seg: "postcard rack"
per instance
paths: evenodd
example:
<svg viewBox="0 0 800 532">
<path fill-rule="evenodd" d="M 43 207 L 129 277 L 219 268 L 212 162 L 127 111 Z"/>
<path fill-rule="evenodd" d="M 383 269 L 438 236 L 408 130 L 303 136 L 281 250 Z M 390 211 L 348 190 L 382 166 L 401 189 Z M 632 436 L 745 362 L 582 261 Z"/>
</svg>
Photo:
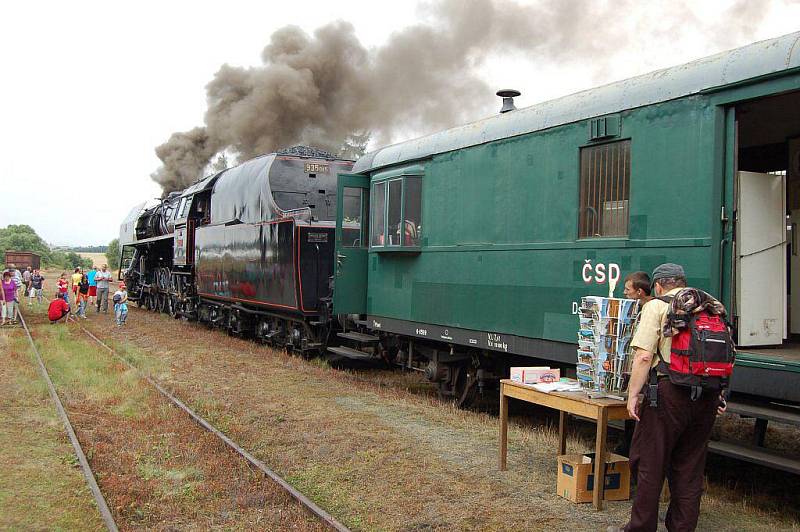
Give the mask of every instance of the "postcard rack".
<svg viewBox="0 0 800 532">
<path fill-rule="evenodd" d="M 584 296 L 581 301 L 579 312 L 580 327 L 578 332 L 577 377 L 582 387 L 593 397 L 612 397 L 623 398 L 627 387 L 631 367 L 630 344 L 638 312 L 638 300 L 593 296 Z"/>
</svg>

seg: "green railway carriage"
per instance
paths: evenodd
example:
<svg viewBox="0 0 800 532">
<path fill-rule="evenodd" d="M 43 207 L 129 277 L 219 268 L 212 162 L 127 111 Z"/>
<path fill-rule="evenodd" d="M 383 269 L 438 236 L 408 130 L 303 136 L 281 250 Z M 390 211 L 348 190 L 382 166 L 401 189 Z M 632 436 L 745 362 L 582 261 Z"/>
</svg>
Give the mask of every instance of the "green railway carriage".
<svg viewBox="0 0 800 532">
<path fill-rule="evenodd" d="M 518 110 L 369 153 L 357 162 L 351 174 L 340 176 L 334 313 L 362 315 L 362 327 L 396 337 L 401 354 L 427 361 L 427 376 L 454 394 L 466 393 L 466 388 L 499 377 L 516 355 L 574 365 L 577 303 L 584 294 L 607 294 L 617 280 L 616 295 L 621 295 L 623 276 L 638 269 L 648 271 L 661 262 L 681 262 L 691 283 L 721 298 L 735 319 L 740 349 L 732 389 L 739 393 L 800 403 L 800 252 L 794 214 L 800 222 L 800 32 Z M 361 234 L 353 237 L 353 226 L 360 224 Z"/>
</svg>

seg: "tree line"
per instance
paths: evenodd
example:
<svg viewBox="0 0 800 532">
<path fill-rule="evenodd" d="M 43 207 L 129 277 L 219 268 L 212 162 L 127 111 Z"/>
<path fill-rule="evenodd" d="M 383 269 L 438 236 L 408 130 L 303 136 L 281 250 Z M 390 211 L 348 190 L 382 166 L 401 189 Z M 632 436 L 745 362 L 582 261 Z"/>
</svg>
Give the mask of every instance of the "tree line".
<svg viewBox="0 0 800 532">
<path fill-rule="evenodd" d="M 53 249 L 28 225 L 21 224 L 19 225 L 10 225 L 4 228 L 0 228 L 0 251 L 24 251 L 38 254 L 41 258 L 42 268 L 53 267 L 57 268 L 72 269 L 77 267 L 88 268 L 92 266 L 92 259 L 82 257 L 76 252 L 86 252 L 105 253 L 109 266 L 113 270 L 119 268 L 119 259 L 118 238 L 111 241 L 108 246 L 86 246 L 77 248 L 61 249 Z"/>
</svg>

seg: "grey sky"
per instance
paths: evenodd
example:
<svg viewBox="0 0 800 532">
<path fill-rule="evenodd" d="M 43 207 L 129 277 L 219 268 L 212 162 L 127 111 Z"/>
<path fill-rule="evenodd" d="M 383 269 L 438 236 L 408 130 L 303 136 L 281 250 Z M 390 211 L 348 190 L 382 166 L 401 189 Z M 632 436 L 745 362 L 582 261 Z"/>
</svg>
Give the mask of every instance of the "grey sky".
<svg viewBox="0 0 800 532">
<path fill-rule="evenodd" d="M 294 2 L 162 2 L 6 2 L 0 10 L 5 27 L 0 34 L 0 63 L 4 77 L 0 86 L 0 181 L 2 188 L 0 226 L 26 222 L 51 244 L 103 245 L 115 237 L 121 220 L 133 204 L 161 194 L 149 175 L 160 165 L 153 150 L 174 132 L 202 125 L 206 106 L 204 88 L 223 63 L 242 66 L 259 64 L 261 51 L 274 30 L 291 23 L 309 31 L 339 18 L 353 23 L 358 38 L 367 47 L 380 46 L 392 32 L 430 19 L 432 10 L 412 2 L 315 2 L 298 0 Z M 557 61 L 522 52 L 495 51 L 474 67 L 492 88 L 512 87 L 522 91 L 519 107 L 800 29 L 800 2 L 788 0 L 739 2 L 728 0 L 686 3 L 630 1 L 622 2 L 567 2 L 574 10 L 604 6 L 607 13 L 619 11 L 614 32 L 587 30 L 586 39 L 604 39 L 604 46 L 582 48 Z M 495 112 L 499 106 L 499 100 L 490 92 L 475 119 Z M 402 139 L 428 132 L 400 128 Z"/>
</svg>

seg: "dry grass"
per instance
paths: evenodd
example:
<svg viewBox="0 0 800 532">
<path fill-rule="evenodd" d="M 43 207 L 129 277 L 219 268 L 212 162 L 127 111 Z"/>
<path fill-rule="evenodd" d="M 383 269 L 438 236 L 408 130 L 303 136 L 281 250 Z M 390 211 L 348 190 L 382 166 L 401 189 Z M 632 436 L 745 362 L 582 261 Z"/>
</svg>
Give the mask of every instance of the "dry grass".
<svg viewBox="0 0 800 532">
<path fill-rule="evenodd" d="M 24 333 L 21 329 L 3 329 L 0 334 L 0 450 L 0 529 L 57 530 L 100 530 L 104 528 L 63 427 L 49 396 L 45 385 L 35 368 Z"/>
<path fill-rule="evenodd" d="M 134 373 L 115 361 L 72 324 L 54 326 L 43 324 L 43 317 L 38 314 L 28 321 L 33 322 L 35 338 L 71 418 L 115 518 L 122 529 L 224 528 L 228 529 L 305 530 L 322 530 L 321 525 L 263 475 L 253 470 L 212 435 L 198 427 L 181 412 L 171 406 Z M 110 323 L 110 316 L 93 317 Z"/>
<path fill-rule="evenodd" d="M 129 356 L 149 361 L 158 377 L 252 452 L 353 528 L 370 530 L 499 529 L 595 530 L 626 521 L 630 506 L 628 502 L 610 503 L 606 512 L 596 513 L 587 505 L 575 505 L 555 495 L 555 460 L 556 436 L 551 426 L 531 423 L 524 427 L 513 423 L 510 433 L 509 472 L 497 471 L 497 421 L 495 417 L 456 409 L 422 392 L 415 377 L 400 377 L 401 387 L 389 386 L 392 376 L 382 377 L 384 386 L 369 383 L 369 372 L 352 373 L 335 371 L 317 362 L 303 360 L 168 317 L 131 309 L 128 328 L 101 330 L 96 321 L 89 325 Z M 712 530 L 749 530 L 797 528 L 797 510 L 787 513 L 743 499 L 740 491 L 714 486 L 712 494 L 704 499 L 700 528 Z M 581 451 L 592 447 L 575 432 L 569 442 L 570 450 Z"/>
</svg>

